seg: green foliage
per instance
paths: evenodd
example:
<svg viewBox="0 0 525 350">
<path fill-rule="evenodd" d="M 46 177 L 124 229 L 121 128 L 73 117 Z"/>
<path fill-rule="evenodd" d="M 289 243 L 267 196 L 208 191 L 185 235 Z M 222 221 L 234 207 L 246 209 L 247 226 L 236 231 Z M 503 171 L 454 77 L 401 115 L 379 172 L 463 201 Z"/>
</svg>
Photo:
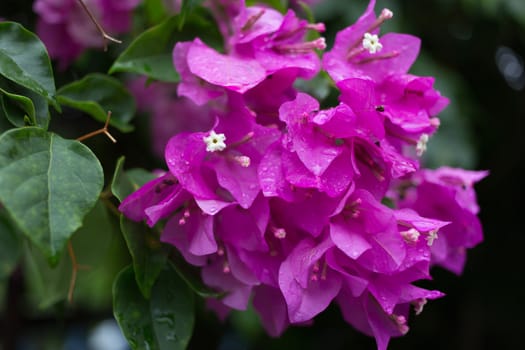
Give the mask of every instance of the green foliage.
<svg viewBox="0 0 525 350">
<path fill-rule="evenodd" d="M 119 201 L 121 201 L 148 181 L 152 180 L 155 176 L 153 174 L 142 169 L 132 169 L 124 171 L 123 167 L 124 165 L 125 157 L 120 157 L 117 161 L 116 167 L 114 173 L 111 183 L 111 191 Z"/>
<path fill-rule="evenodd" d="M 71 237 L 71 243 L 77 260 L 81 267 L 78 273 L 73 296 L 76 305 L 88 307 L 92 310 L 105 310 L 111 303 L 111 298 L 108 291 L 111 287 L 115 277 L 124 264 L 124 259 L 122 248 L 119 244 L 117 228 L 111 221 L 106 207 L 99 201 L 90 213 L 86 215 L 82 227 Z M 26 245 L 24 257 L 24 272 L 31 307 L 37 314 L 65 301 L 70 287 L 72 272 L 72 262 L 66 251 L 63 252 L 59 263 L 56 267 L 50 267 L 46 262 L 46 257 L 31 245 Z"/>
<path fill-rule="evenodd" d="M 0 136 L 0 200 L 20 228 L 27 236 L 46 256 L 51 264 L 56 264 L 67 241 L 80 226 L 84 217 L 95 204 L 103 184 L 103 175 L 101 165 L 93 153 L 85 146 L 79 142 L 65 139 L 36 127 L 9 130 Z"/>
<path fill-rule="evenodd" d="M 111 125 L 124 132 L 132 131 L 133 127 L 129 123 L 135 115 L 135 103 L 133 97 L 122 84 L 119 80 L 102 74 L 89 74 L 82 79 L 71 83 L 60 88 L 57 93 L 57 98 L 60 104 L 83 111 L 90 115 L 95 119 L 101 122 L 105 122 L 108 111 L 112 111 Z"/>
<path fill-rule="evenodd" d="M 44 129 L 47 129 L 50 117 L 49 114 L 48 104 L 46 99 L 30 90 L 19 86 L 14 87 L 15 84 L 8 84 L 8 82 L 0 80 L 0 103 L 6 118 L 15 126 L 20 127 L 28 125 L 33 126 L 38 126 Z M 17 93 L 13 93 L 13 91 L 17 91 Z"/>
<path fill-rule="evenodd" d="M 0 74 L 12 81 L 47 98 L 51 104 L 58 108 L 55 98 L 55 85 L 50 60 L 45 47 L 38 37 L 17 23 L 11 22 L 2 22 L 0 25 Z"/>
<path fill-rule="evenodd" d="M 22 240 L 20 234 L 15 229 L 3 211 L 0 211 L 0 285 L 3 281 L 7 280 L 17 265 L 20 259 L 22 250 Z"/>
<path fill-rule="evenodd" d="M 273 8 L 283 13 L 287 11 L 288 5 L 288 1 L 286 0 L 265 0 L 261 1 L 253 0 L 247 0 L 246 2 L 247 6 L 252 6 L 264 3 Z"/>
<path fill-rule="evenodd" d="M 151 289 L 160 273 L 163 268 L 166 264 L 170 248 L 159 241 L 159 235 L 143 223 L 137 223 L 129 220 L 121 215 L 121 229 L 127 244 L 128 248 L 133 260 L 133 266 L 135 273 L 136 282 L 141 292 L 145 298 L 150 298 Z"/>
<path fill-rule="evenodd" d="M 144 75 L 152 79 L 167 82 L 178 82 L 180 78 L 173 65 L 172 54 L 175 44 L 180 41 L 192 40 L 197 36 L 212 46 L 219 46 L 216 44 L 221 42 L 220 35 L 216 26 L 204 17 L 204 12 L 199 15 L 192 16 L 190 10 L 175 16 L 171 17 L 165 20 L 161 23 L 145 31 L 136 38 L 117 59 L 109 70 L 110 75 L 117 72 L 126 72 Z M 186 17 L 183 13 L 188 13 Z"/>
<path fill-rule="evenodd" d="M 120 326 L 132 349 L 169 350 L 185 349 L 192 335 L 194 323 L 194 309 L 193 294 L 169 264 L 163 269 L 151 291 L 151 296 L 149 300 L 144 297 L 137 286 L 133 268 L 130 266 L 124 269 L 118 276 L 113 287 L 114 315 Z"/>
<path fill-rule="evenodd" d="M 137 223 L 129 220 L 122 216 L 120 217 L 120 226 L 129 251 L 132 257 L 136 281 L 141 292 L 145 298 L 150 298 L 151 289 L 163 267 L 166 265 L 170 249 L 160 242 L 158 233 L 143 223 Z M 145 177 L 140 177 L 138 184 L 135 180 L 133 174 L 131 176 L 123 170 L 124 161 L 124 157 L 120 157 L 118 161 L 111 185 L 112 192 L 120 200 L 126 197 L 141 186 L 145 182 L 151 179 L 151 174 L 144 172 L 138 172 Z"/>
<path fill-rule="evenodd" d="M 168 15 L 167 10 L 162 0 L 144 0 L 144 8 L 148 19 L 150 23 L 158 23 L 165 19 Z"/>
<path fill-rule="evenodd" d="M 185 23 L 185 20 L 189 14 L 190 14 L 200 5 L 205 1 L 203 0 L 182 0 L 181 8 L 180 13 L 181 20 L 179 24 L 179 31 Z"/>
<path fill-rule="evenodd" d="M 175 70 L 172 63 L 172 52 L 174 44 L 178 39 L 176 34 L 179 22 L 179 17 L 171 17 L 160 24 L 147 30 L 137 37 L 113 64 L 109 71 L 110 74 L 117 72 L 128 72 L 142 74 L 157 80 L 171 82 L 179 82 L 179 75 Z"/>
</svg>

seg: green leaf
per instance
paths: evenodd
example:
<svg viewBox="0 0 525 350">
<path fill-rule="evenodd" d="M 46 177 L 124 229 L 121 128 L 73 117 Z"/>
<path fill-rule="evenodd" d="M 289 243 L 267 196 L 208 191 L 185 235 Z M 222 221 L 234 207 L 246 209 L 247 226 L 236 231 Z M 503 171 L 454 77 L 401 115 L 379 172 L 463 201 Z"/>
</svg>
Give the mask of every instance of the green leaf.
<svg viewBox="0 0 525 350">
<path fill-rule="evenodd" d="M 0 102 L 2 105 L 3 111 L 6 117 L 14 126 L 21 127 L 29 125 L 32 126 L 38 126 L 44 129 L 47 129 L 50 119 L 48 103 L 46 99 L 40 95 L 30 90 L 4 79 L 0 79 Z"/>
<path fill-rule="evenodd" d="M 12 81 L 47 98 L 49 102 L 59 109 L 59 107 L 55 99 L 55 86 L 51 64 L 48 54 L 44 45 L 36 35 L 26 29 L 18 23 L 10 22 L 0 22 L 0 74 Z"/>
<path fill-rule="evenodd" d="M 36 127 L 9 130 L 0 136 L 0 200 L 19 227 L 38 248 L 42 250 L 52 264 L 56 264 L 68 239 L 81 225 L 83 218 L 95 204 L 102 188 L 104 179 L 101 165 L 91 150 L 79 142 L 65 139 Z"/>
<path fill-rule="evenodd" d="M 92 211 L 86 215 L 82 227 L 71 237 L 71 242 L 77 262 L 82 266 L 77 272 L 77 277 L 73 297 L 73 301 L 76 306 L 85 307 L 91 310 L 100 310 L 105 311 L 111 304 L 111 294 L 108 293 L 117 274 L 128 261 L 120 236 L 120 232 L 111 220 L 108 211 L 102 202 L 98 201 Z M 46 263 L 46 259 L 35 246 L 27 246 L 23 267 L 26 288 L 31 306 L 36 312 L 45 310 L 67 299 L 72 272 L 72 262 L 66 251 L 62 255 L 58 265 L 52 268 Z"/>
<path fill-rule="evenodd" d="M 51 268 L 47 262 L 48 260 L 38 248 L 26 241 L 24 248 L 23 270 L 28 302 L 31 306 L 31 310 L 36 314 L 40 311 L 48 309 L 58 303 L 65 300 L 67 297 L 71 275 L 71 262 L 64 251 L 62 252 L 60 262 L 55 266 Z"/>
<path fill-rule="evenodd" d="M 262 3 L 266 4 L 282 13 L 285 13 L 288 7 L 288 1 L 284 0 L 247 0 L 245 5 L 250 6 L 259 5 Z"/>
<path fill-rule="evenodd" d="M 60 88 L 57 93 L 57 98 L 60 104 L 83 111 L 90 115 L 100 122 L 106 121 L 108 111 L 112 111 L 111 125 L 124 132 L 132 131 L 133 127 L 129 124 L 135 113 L 135 102 L 133 97 L 119 80 L 100 74 L 89 74 L 82 79 L 71 83 Z"/>
<path fill-rule="evenodd" d="M 129 46 L 117 59 L 109 70 L 110 75 L 116 72 L 130 72 L 144 75 L 157 80 L 171 82 L 179 82 L 179 76 L 174 67 L 172 61 L 172 51 L 175 44 L 178 40 L 176 33 L 180 17 L 176 16 L 168 19 L 158 25 L 147 30 L 138 36 Z"/>
<path fill-rule="evenodd" d="M 113 194 L 120 202 L 129 195 L 135 190 L 132 185 L 131 181 L 125 173 L 123 168 L 125 160 L 125 156 L 121 156 L 117 161 L 116 167 L 112 178 L 111 185 L 111 190 Z"/>
<path fill-rule="evenodd" d="M 181 29 L 185 22 L 185 20 L 189 14 L 190 14 L 199 6 L 205 1 L 203 0 L 183 0 L 181 5 L 180 16 L 181 16 L 181 20 L 179 23 L 179 30 Z"/>
<path fill-rule="evenodd" d="M 118 159 L 111 184 L 111 191 L 120 202 L 147 182 L 154 179 L 155 175 L 143 169 L 137 168 L 131 169 L 125 172 L 123 168 L 125 159 L 123 156 Z"/>
<path fill-rule="evenodd" d="M 132 257 L 136 281 L 141 292 L 145 298 L 149 298 L 152 287 L 166 263 L 170 248 L 160 242 L 159 235 L 143 223 L 132 222 L 121 215 L 121 228 L 130 253 Z"/>
<path fill-rule="evenodd" d="M 128 170 L 125 172 L 133 185 L 134 190 L 136 190 L 141 187 L 146 183 L 156 178 L 157 176 L 153 173 L 149 172 L 144 169 L 140 168 L 133 168 Z"/>
<path fill-rule="evenodd" d="M 147 30 L 138 36 L 129 46 L 117 59 L 109 71 L 110 75 L 116 72 L 129 72 L 144 75 L 155 80 L 170 82 L 178 82 L 180 78 L 174 67 L 172 60 L 172 53 L 176 42 L 191 40 L 198 36 L 205 42 L 213 47 L 218 47 L 222 46 L 221 40 L 221 35 L 208 13 L 204 9 L 186 18 L 186 23 L 183 30 L 181 25 L 184 19 L 182 14 L 168 18 L 163 22 Z"/>
<path fill-rule="evenodd" d="M 22 241 L 20 235 L 16 231 L 7 218 L 0 211 L 0 281 L 5 280 L 9 277 L 14 269 L 17 265 L 20 259 L 22 250 Z"/>
<path fill-rule="evenodd" d="M 137 286 L 132 266 L 126 268 L 118 275 L 113 287 L 113 307 L 114 315 L 132 349 L 167 350 L 181 350 L 186 348 L 192 335 L 194 323 L 194 295 L 174 271 L 169 266 L 163 270 L 154 286 L 149 300 L 144 298 Z"/>
<path fill-rule="evenodd" d="M 32 101 L 28 98 L 22 95 L 10 94 L 0 88 L 0 105 L 6 118 L 15 126 L 20 127 L 26 126 L 29 122 L 30 119 L 34 118 L 35 113 L 35 109 Z"/>
<path fill-rule="evenodd" d="M 144 6 L 147 17 L 150 23 L 158 23 L 167 17 L 168 15 L 165 3 L 161 0 L 144 0 Z"/>
</svg>

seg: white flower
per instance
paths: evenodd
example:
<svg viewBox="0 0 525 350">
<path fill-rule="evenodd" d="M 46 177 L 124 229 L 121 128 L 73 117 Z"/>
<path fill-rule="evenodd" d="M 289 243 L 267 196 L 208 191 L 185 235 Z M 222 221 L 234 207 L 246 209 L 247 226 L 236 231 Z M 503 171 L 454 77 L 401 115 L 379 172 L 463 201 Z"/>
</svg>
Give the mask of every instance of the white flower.
<svg viewBox="0 0 525 350">
<path fill-rule="evenodd" d="M 381 51 L 382 47 L 383 47 L 379 40 L 378 36 L 375 34 L 365 33 L 364 36 L 362 43 L 364 49 L 369 50 L 367 51 L 371 54 L 375 54 L 377 52 Z"/>
<path fill-rule="evenodd" d="M 226 140 L 226 136 L 222 133 L 217 134 L 213 129 L 209 134 L 208 136 L 203 137 L 203 141 L 205 142 L 206 146 L 206 151 L 211 152 L 221 151 L 225 149 L 226 145 L 224 141 Z"/>
</svg>

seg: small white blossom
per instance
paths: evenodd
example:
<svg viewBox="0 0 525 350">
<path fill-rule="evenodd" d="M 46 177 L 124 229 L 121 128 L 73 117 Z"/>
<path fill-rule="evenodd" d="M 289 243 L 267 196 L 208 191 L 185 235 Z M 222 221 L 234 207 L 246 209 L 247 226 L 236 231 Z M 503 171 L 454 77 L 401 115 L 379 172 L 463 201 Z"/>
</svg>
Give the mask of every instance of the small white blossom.
<svg viewBox="0 0 525 350">
<path fill-rule="evenodd" d="M 222 133 L 217 134 L 213 129 L 209 134 L 208 136 L 203 137 L 203 141 L 205 142 L 206 146 L 206 151 L 211 152 L 221 151 L 225 149 L 226 145 L 224 141 L 226 140 L 226 136 Z"/>
<path fill-rule="evenodd" d="M 375 54 L 377 52 L 381 51 L 382 47 L 383 47 L 379 40 L 378 36 L 375 34 L 365 33 L 364 36 L 362 43 L 364 49 L 369 50 L 367 51 L 371 54 Z"/>
</svg>

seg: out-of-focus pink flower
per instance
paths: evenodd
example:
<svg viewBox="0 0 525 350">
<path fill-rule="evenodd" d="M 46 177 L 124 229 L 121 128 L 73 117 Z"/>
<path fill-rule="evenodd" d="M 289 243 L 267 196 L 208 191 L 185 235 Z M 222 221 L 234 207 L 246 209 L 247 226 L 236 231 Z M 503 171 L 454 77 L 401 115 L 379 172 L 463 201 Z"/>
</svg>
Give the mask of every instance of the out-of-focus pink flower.
<svg viewBox="0 0 525 350">
<path fill-rule="evenodd" d="M 38 14 L 37 33 L 46 46 L 51 57 L 58 60 L 61 68 L 64 69 L 87 48 L 103 48 L 104 40 L 94 24 L 77 0 L 36 0 L 32 9 Z M 141 0 L 83 0 L 86 5 L 108 33 L 113 34 L 119 34 L 128 31 L 131 25 L 131 15 L 134 8 L 139 4 Z"/>
</svg>

